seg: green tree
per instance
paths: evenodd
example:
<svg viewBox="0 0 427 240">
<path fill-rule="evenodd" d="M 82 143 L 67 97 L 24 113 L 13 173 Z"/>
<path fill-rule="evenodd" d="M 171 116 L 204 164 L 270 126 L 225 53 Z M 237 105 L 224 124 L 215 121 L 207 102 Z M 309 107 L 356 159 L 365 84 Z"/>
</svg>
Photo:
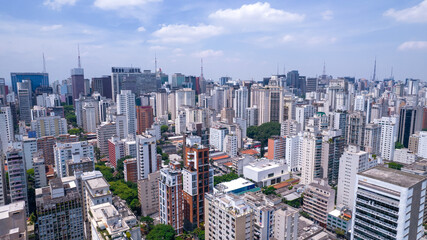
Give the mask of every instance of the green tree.
<svg viewBox="0 0 427 240">
<path fill-rule="evenodd" d="M 263 124 L 259 126 L 252 126 L 247 129 L 247 136 L 261 142 L 264 146 L 267 145 L 268 139 L 272 136 L 276 135 L 280 135 L 280 123 L 276 122 L 269 122 Z"/>
<path fill-rule="evenodd" d="M 34 169 L 30 169 L 28 170 L 27 171 L 27 190 L 28 200 L 29 212 L 30 214 L 35 212 L 36 201 L 35 198 L 35 178 Z"/>
<path fill-rule="evenodd" d="M 32 212 L 29 217 L 29 221 L 32 225 L 33 224 L 37 221 L 37 218 L 35 214 L 33 213 L 35 212 Z"/>
<path fill-rule="evenodd" d="M 403 144 L 399 142 L 395 142 L 395 149 L 400 149 L 404 148 L 404 145 Z"/>
<path fill-rule="evenodd" d="M 310 214 L 306 213 L 308 212 L 300 211 L 299 214 L 304 217 L 310 219 L 311 218 Z"/>
<path fill-rule="evenodd" d="M 173 227 L 169 225 L 162 224 L 158 224 L 151 230 L 147 236 L 146 240 L 174 240 L 175 238 L 176 233 Z"/>
<path fill-rule="evenodd" d="M 388 167 L 393 169 L 402 170 L 400 169 L 404 166 L 395 162 L 390 162 L 389 164 L 388 162 Z"/>
<path fill-rule="evenodd" d="M 161 128 L 161 132 L 162 134 L 168 131 L 169 127 L 166 125 L 162 125 Z"/>
<path fill-rule="evenodd" d="M 273 186 L 269 186 L 267 187 L 263 187 L 263 188 L 262 192 L 267 195 L 274 194 L 276 195 L 276 190 Z"/>
<path fill-rule="evenodd" d="M 214 176 L 214 186 L 215 186 L 220 183 L 224 182 L 228 182 L 233 180 L 239 178 L 238 174 L 234 173 L 236 172 L 230 172 L 232 173 L 225 174 L 221 176 Z"/>
<path fill-rule="evenodd" d="M 73 128 L 69 130 L 68 129 L 68 133 L 72 135 L 76 135 L 78 136 L 84 131 L 80 128 Z"/>
</svg>

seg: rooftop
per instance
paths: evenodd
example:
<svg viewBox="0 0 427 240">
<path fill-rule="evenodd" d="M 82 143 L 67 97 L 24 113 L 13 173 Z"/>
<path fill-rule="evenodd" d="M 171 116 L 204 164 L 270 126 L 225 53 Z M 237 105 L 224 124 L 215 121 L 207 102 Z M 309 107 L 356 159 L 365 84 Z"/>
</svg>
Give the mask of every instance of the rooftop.
<svg viewBox="0 0 427 240">
<path fill-rule="evenodd" d="M 243 178 L 237 178 L 237 179 L 227 182 L 223 182 L 217 185 L 223 186 L 220 189 L 226 192 L 230 192 L 241 188 L 249 186 L 254 185 L 254 183 L 250 181 Z"/>
<path fill-rule="evenodd" d="M 409 173 L 404 172 L 399 170 L 389 168 L 382 166 L 379 166 L 372 168 L 363 172 L 359 173 L 359 175 L 386 182 L 395 185 L 402 187 L 408 188 L 426 179 L 426 177 Z"/>
<path fill-rule="evenodd" d="M 87 183 L 91 189 L 108 188 L 109 188 L 109 186 L 105 179 L 102 177 L 96 177 L 98 178 L 94 178 L 87 181 Z"/>
</svg>

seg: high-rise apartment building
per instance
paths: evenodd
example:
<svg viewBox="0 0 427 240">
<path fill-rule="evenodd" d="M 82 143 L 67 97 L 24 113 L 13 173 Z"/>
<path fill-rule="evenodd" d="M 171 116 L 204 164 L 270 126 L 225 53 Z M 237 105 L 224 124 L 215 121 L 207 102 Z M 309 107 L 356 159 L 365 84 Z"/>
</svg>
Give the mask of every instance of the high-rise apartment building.
<svg viewBox="0 0 427 240">
<path fill-rule="evenodd" d="M 246 120 L 247 119 L 247 115 L 246 110 L 248 107 L 249 100 L 248 95 L 248 91 L 246 87 L 244 86 L 242 86 L 237 90 L 235 92 L 234 107 L 236 118 L 241 118 Z"/>
<path fill-rule="evenodd" d="M 370 123 L 366 125 L 365 130 L 364 147 L 365 151 L 371 154 L 375 154 L 378 155 L 380 154 L 381 138 L 381 126 L 377 124 L 373 123 Z"/>
<path fill-rule="evenodd" d="M 205 220 L 205 239 L 235 239 L 237 240 L 253 239 L 254 235 L 253 216 L 253 210 L 246 204 L 244 200 L 234 195 L 219 193 L 217 194 L 206 194 L 205 199 L 205 214 L 204 212 Z"/>
<path fill-rule="evenodd" d="M 374 124 L 375 123 L 382 127 L 381 128 L 380 152 L 382 158 L 391 161 L 394 157 L 395 143 L 397 139 L 398 123 L 398 118 L 396 117 L 381 117 L 383 118 L 374 120 Z"/>
<path fill-rule="evenodd" d="M 100 150 L 100 154 L 104 156 L 108 156 L 109 154 L 109 139 L 110 139 L 117 134 L 117 128 L 116 123 L 112 122 L 103 122 L 97 129 L 97 143 L 98 147 Z"/>
<path fill-rule="evenodd" d="M 149 173 L 147 178 L 138 180 L 138 198 L 140 202 L 141 206 L 141 212 L 143 216 L 147 216 L 155 214 L 159 212 L 159 183 L 161 175 L 159 170 L 155 172 Z"/>
<path fill-rule="evenodd" d="M 22 149 L 9 148 L 5 154 L 8 167 L 9 185 L 10 195 L 10 199 L 12 203 L 20 201 L 25 201 L 27 216 L 28 214 L 28 197 L 27 180 L 25 164 L 23 153 Z"/>
<path fill-rule="evenodd" d="M 427 180 L 425 176 L 420 176 L 381 166 L 378 166 L 357 174 L 355 190 L 354 211 L 354 215 L 352 219 L 352 234 L 351 239 L 420 239 L 424 235 L 423 222 L 423 218 L 425 202 L 425 188 L 427 184 Z"/>
<path fill-rule="evenodd" d="M 176 162 L 172 162 L 169 168 L 164 168 L 160 170 L 159 193 L 159 205 L 160 213 L 159 211 L 160 221 L 163 224 L 167 224 L 171 226 L 175 229 L 178 234 L 182 234 L 183 230 L 184 217 L 183 210 L 183 179 L 179 164 Z"/>
<path fill-rule="evenodd" d="M 57 136 L 68 133 L 67 122 L 65 118 L 61 118 L 60 116 L 49 116 L 45 117 L 41 117 L 31 121 L 31 130 L 36 132 L 36 134 L 38 138 L 46 136 Z"/>
<path fill-rule="evenodd" d="M 273 136 L 268 139 L 268 149 L 267 158 L 271 160 L 277 160 L 282 159 L 285 157 L 286 147 L 286 137 L 280 136 Z"/>
<path fill-rule="evenodd" d="M 78 154 L 81 158 L 88 157 L 93 163 L 94 159 L 94 147 L 86 141 L 80 141 L 82 142 L 64 143 L 57 143 L 53 149 L 54 153 L 56 173 L 59 177 L 67 177 L 66 164 L 67 160 L 73 160 L 73 155 Z"/>
<path fill-rule="evenodd" d="M 14 127 L 13 123 L 12 114 L 10 107 L 1 107 L 0 110 L 0 131 L 2 134 L 0 135 L 1 145 L 1 149 L 5 152 L 7 151 L 8 143 L 14 140 Z"/>
<path fill-rule="evenodd" d="M 297 210 L 290 207 L 285 208 L 287 209 L 278 209 L 278 210 L 274 212 L 274 239 L 281 240 L 290 240 L 297 239 L 298 235 L 298 228 L 299 214 Z"/>
<path fill-rule="evenodd" d="M 135 94 L 134 94 L 129 90 L 122 90 L 119 95 L 118 93 L 117 96 L 117 114 L 121 114 L 125 116 L 126 118 L 126 130 L 127 128 L 126 134 L 128 134 L 135 135 L 137 131 L 136 127 L 137 127 L 136 123 Z"/>
<path fill-rule="evenodd" d="M 41 152 L 38 152 L 38 154 L 35 154 L 33 160 L 32 159 L 34 170 L 34 179 L 35 183 L 34 184 L 35 188 L 39 188 L 44 187 L 48 185 L 46 173 L 46 168 L 45 161 Z"/>
<path fill-rule="evenodd" d="M 147 178 L 150 173 L 156 172 L 159 168 L 159 164 L 157 160 L 156 139 L 154 136 L 148 135 L 136 135 L 136 144 L 137 156 L 136 156 L 138 167 L 138 180 Z"/>
<path fill-rule="evenodd" d="M 187 142 L 185 140 L 184 155 L 184 169 L 182 170 L 183 178 L 183 187 L 184 209 L 184 230 L 191 231 L 200 226 L 200 223 L 204 221 L 204 209 L 205 193 L 209 193 L 213 191 L 213 169 L 210 168 L 209 163 L 209 148 L 202 145 L 187 146 Z"/>
<path fill-rule="evenodd" d="M 418 143 L 417 152 L 416 152 L 418 156 L 423 158 L 427 158 L 427 131 L 423 131 L 419 132 L 419 138 Z"/>
<path fill-rule="evenodd" d="M 53 149 L 56 143 L 56 142 L 67 143 L 72 142 L 76 142 L 78 141 L 78 137 L 76 135 L 64 134 L 56 137 L 52 136 L 48 136 L 42 137 L 37 139 L 37 149 L 42 151 L 42 157 L 44 158 L 46 166 L 47 165 L 54 165 L 55 163 L 54 153 Z"/>
<path fill-rule="evenodd" d="M 301 124 L 299 123 L 295 120 L 284 120 L 281 124 L 281 132 L 280 136 L 292 136 L 296 135 L 300 132 L 302 131 Z"/>
<path fill-rule="evenodd" d="M 138 179 L 138 166 L 136 158 L 130 158 L 123 161 L 123 163 L 124 171 L 123 169 L 124 176 L 124 180 L 127 182 L 132 182 L 137 183 Z"/>
<path fill-rule="evenodd" d="M 335 190 L 328 185 L 326 179 L 314 179 L 311 183 L 306 186 L 304 194 L 304 198 L 303 211 L 309 214 L 315 221 L 319 222 L 320 226 L 326 227 L 327 221 L 327 217 L 328 213 L 334 209 Z"/>
<path fill-rule="evenodd" d="M 377 159 L 370 159 L 368 153 L 360 150 L 359 146 L 353 145 L 349 145 L 340 159 L 340 163 L 338 183 L 338 188 L 340 189 L 337 193 L 337 206 L 340 208 L 346 207 L 353 210 L 354 204 L 354 195 L 356 184 L 356 177 L 357 173 L 364 171 L 376 166 L 378 163 Z"/>
<path fill-rule="evenodd" d="M 74 104 L 75 99 L 79 99 L 81 94 L 85 95 L 85 85 L 84 74 L 84 70 L 80 65 L 80 55 L 79 58 L 78 67 L 76 68 L 71 69 L 72 92 L 73 102 Z"/>
<path fill-rule="evenodd" d="M 145 130 L 151 127 L 154 121 L 153 107 L 149 106 L 137 106 L 136 108 L 137 128 L 137 134 L 142 134 L 146 131 Z"/>
<path fill-rule="evenodd" d="M 364 149 L 363 142 L 363 141 L 365 137 L 365 113 L 360 111 L 359 111 L 352 113 L 347 116 L 346 130 L 347 144 L 350 144 L 357 145 L 361 146 L 362 150 Z"/>
<path fill-rule="evenodd" d="M 338 175 L 340 163 L 340 158 L 344 151 L 344 138 L 340 129 L 335 130 L 323 131 L 322 156 L 323 178 L 327 178 L 329 184 L 335 186 L 338 182 Z"/>
<path fill-rule="evenodd" d="M 322 161 L 322 135 L 316 127 L 312 126 L 307 126 L 307 131 L 304 132 L 301 143 L 301 183 L 306 185 L 311 183 L 314 178 L 319 178 L 323 177 L 323 169 L 321 165 Z"/>
<path fill-rule="evenodd" d="M 212 146 L 220 151 L 223 151 L 224 149 L 224 140 L 229 131 L 227 128 L 223 127 L 214 127 L 210 128 L 209 142 L 211 146 Z"/>
<path fill-rule="evenodd" d="M 6 172 L 4 167 L 5 163 L 4 165 L 5 160 L 4 157 L 0 157 L 0 206 L 5 205 L 7 201 L 7 197 L 6 193 L 7 187 L 6 176 Z"/>
<path fill-rule="evenodd" d="M 297 172 L 301 170 L 302 144 L 302 134 L 300 133 L 301 134 L 286 137 L 286 144 L 285 151 L 286 151 L 285 155 L 286 163 L 288 167 L 288 171 L 291 172 Z"/>
<path fill-rule="evenodd" d="M 249 107 L 251 108 L 246 108 L 247 126 L 247 127 L 254 126 L 258 126 L 259 124 L 259 112 L 257 107 Z"/>
<path fill-rule="evenodd" d="M 75 177 L 64 179 L 57 178 L 50 181 L 49 186 L 36 189 L 37 232 L 38 236 L 40 240 L 49 239 L 84 239 L 83 214 L 82 200 Z"/>
</svg>

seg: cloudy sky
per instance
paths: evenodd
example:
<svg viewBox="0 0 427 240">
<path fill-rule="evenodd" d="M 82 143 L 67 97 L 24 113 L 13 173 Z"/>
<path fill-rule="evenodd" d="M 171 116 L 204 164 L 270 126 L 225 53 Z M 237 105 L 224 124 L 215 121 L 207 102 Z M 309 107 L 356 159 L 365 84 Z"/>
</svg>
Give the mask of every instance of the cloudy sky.
<svg viewBox="0 0 427 240">
<path fill-rule="evenodd" d="M 323 63 L 326 62 L 326 73 L 335 76 L 354 76 L 358 78 L 371 78 L 373 71 L 374 59 L 377 58 L 377 75 L 380 79 L 390 76 L 392 67 L 397 80 L 409 77 L 427 80 L 427 0 L 365 0 L 354 1 L 312 0 L 274 0 L 266 2 L 245 1 L 163 0 L 17 0 L 3 2 L 0 9 L 0 76 L 10 82 L 10 72 L 21 71 L 42 71 L 42 53 L 44 52 L 51 82 L 69 77 L 71 68 L 77 66 L 77 45 L 79 44 L 85 76 L 89 78 L 109 74 L 112 66 L 134 66 L 153 70 L 155 53 L 158 59 L 158 65 L 168 74 L 179 72 L 190 75 L 198 75 L 200 71 L 200 58 L 204 60 L 204 76 L 216 80 L 222 76 L 230 76 L 234 79 L 260 79 L 275 73 L 297 69 L 302 75 L 313 76 L 322 74 Z"/>
</svg>

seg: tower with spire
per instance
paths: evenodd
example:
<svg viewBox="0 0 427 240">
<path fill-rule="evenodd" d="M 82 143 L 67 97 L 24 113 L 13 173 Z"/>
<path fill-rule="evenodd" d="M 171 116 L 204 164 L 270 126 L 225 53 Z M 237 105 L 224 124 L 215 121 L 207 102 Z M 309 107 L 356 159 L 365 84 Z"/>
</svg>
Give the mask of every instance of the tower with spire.
<svg viewBox="0 0 427 240">
<path fill-rule="evenodd" d="M 72 89 L 73 104 L 75 104 L 75 100 L 78 99 L 79 99 L 80 95 L 85 93 L 84 72 L 83 68 L 81 66 L 81 62 L 79 46 L 78 44 L 78 67 L 76 68 L 71 69 Z"/>
<path fill-rule="evenodd" d="M 374 67 L 372 79 L 372 81 L 376 81 L 376 58 L 375 56 Z"/>
</svg>

